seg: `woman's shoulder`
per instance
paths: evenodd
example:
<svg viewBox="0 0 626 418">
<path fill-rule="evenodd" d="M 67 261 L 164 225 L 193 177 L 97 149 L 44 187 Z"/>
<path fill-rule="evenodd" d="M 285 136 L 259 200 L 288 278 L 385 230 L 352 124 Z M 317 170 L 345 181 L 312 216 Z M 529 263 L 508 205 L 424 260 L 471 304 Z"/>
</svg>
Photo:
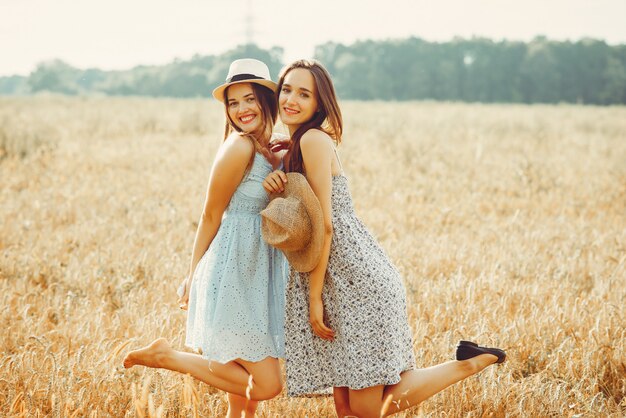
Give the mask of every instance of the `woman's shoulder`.
<svg viewBox="0 0 626 418">
<path fill-rule="evenodd" d="M 225 139 L 221 147 L 222 148 L 222 152 L 238 154 L 244 154 L 250 156 L 255 150 L 253 142 L 248 138 L 242 135 L 237 132 L 233 132 Z"/>
<path fill-rule="evenodd" d="M 216 156 L 215 164 L 219 164 L 219 166 L 223 166 L 223 164 L 234 167 L 245 167 L 247 166 L 255 151 L 254 146 L 251 141 L 247 138 L 238 134 L 230 134 L 223 142 L 220 146 Z"/>
<path fill-rule="evenodd" d="M 303 146 L 311 145 L 315 146 L 316 145 L 328 144 L 332 143 L 332 138 L 325 132 L 319 129 L 312 128 L 305 132 L 301 137 L 300 141 Z"/>
</svg>

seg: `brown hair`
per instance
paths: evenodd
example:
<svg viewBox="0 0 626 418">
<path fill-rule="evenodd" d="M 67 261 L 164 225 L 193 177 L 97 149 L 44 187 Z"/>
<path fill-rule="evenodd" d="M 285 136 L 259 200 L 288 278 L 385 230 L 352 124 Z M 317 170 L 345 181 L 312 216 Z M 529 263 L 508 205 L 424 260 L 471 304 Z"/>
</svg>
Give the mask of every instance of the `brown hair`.
<svg viewBox="0 0 626 418">
<path fill-rule="evenodd" d="M 298 128 L 291 138 L 289 157 L 286 163 L 286 171 L 303 173 L 303 159 L 300 144 L 301 137 L 310 129 L 319 129 L 326 133 L 338 144 L 341 142 L 343 125 L 341 112 L 338 103 L 334 87 L 330 75 L 323 65 L 317 61 L 313 60 L 297 60 L 282 69 L 280 74 L 276 96 L 279 97 L 286 76 L 291 70 L 299 68 L 308 70 L 313 76 L 315 83 L 315 93 L 319 108 L 312 118 Z"/>
<path fill-rule="evenodd" d="M 254 95 L 262 114 L 262 121 L 261 138 L 256 138 L 250 133 L 245 133 L 233 122 L 228 113 L 228 87 L 225 91 L 224 96 L 224 101 L 226 120 L 225 127 L 224 140 L 234 131 L 238 132 L 252 141 L 256 150 L 260 150 L 261 144 L 268 144 L 271 139 L 273 129 L 277 119 L 278 109 L 276 96 L 272 90 L 266 87 L 253 82 L 250 82 Z"/>
</svg>

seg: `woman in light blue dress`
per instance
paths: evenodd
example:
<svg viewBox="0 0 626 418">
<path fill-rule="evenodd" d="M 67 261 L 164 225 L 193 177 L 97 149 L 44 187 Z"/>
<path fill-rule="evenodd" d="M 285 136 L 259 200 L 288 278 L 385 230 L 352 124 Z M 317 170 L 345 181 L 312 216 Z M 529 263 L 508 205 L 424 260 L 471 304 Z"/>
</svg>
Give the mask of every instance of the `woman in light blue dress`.
<svg viewBox="0 0 626 418">
<path fill-rule="evenodd" d="M 126 368 L 136 365 L 167 369 L 189 374 L 206 383 L 229 393 L 229 417 L 253 416 L 259 400 L 271 399 L 282 391 L 282 381 L 278 358 L 284 357 L 284 333 L 283 328 L 285 283 L 288 266 L 282 253 L 264 243 L 260 231 L 261 220 L 259 212 L 268 204 L 268 196 L 262 185 L 263 178 L 280 166 L 281 156 L 270 151 L 270 141 L 277 114 L 275 94 L 276 84 L 271 81 L 267 65 L 257 60 L 246 59 L 234 61 L 231 65 L 226 83 L 214 90 L 213 96 L 224 103 L 227 117 L 225 138 L 217 153 L 211 172 L 205 204 L 196 234 L 189 274 L 179 288 L 180 308 L 188 310 L 185 345 L 200 352 L 196 354 L 172 349 L 165 339 L 158 339 L 148 346 L 129 353 L 123 362 Z"/>
</svg>

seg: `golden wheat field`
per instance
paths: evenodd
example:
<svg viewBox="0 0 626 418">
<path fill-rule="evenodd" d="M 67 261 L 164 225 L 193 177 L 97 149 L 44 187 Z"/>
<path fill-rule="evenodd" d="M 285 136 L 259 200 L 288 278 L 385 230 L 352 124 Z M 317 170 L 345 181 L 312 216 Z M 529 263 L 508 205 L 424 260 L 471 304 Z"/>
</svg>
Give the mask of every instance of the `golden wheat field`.
<svg viewBox="0 0 626 418">
<path fill-rule="evenodd" d="M 452 359 L 458 339 L 470 339 L 507 349 L 508 361 L 460 383 L 404 413 L 400 417 L 618 417 L 626 415 L 626 107 L 487 105 L 443 103 L 344 102 L 345 135 L 340 151 L 358 212 L 402 272 L 407 290 L 417 365 L 423 367 Z M 10 417 L 220 417 L 226 413 L 226 395 L 186 376 L 136 367 L 126 371 L 120 366 L 125 352 L 162 336 L 182 349 L 185 314 L 177 308 L 175 290 L 187 270 L 197 220 L 200 214 L 211 162 L 223 134 L 222 106 L 207 100 L 179 100 L 127 98 L 74 98 L 70 97 L 0 98 L 0 303 L 0 415 Z M 331 398 L 289 398 L 285 394 L 259 405 L 258 417 L 330 417 L 335 415 Z"/>
</svg>

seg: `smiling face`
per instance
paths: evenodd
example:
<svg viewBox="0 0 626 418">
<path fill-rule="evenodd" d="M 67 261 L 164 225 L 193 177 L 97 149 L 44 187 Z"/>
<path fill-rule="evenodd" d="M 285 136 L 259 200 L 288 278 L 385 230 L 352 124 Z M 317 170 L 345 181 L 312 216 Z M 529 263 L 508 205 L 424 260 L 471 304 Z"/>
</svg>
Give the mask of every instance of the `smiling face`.
<svg viewBox="0 0 626 418">
<path fill-rule="evenodd" d="M 288 126 L 289 130 L 293 133 L 298 127 L 312 119 L 318 109 L 318 101 L 316 95 L 316 86 L 314 77 L 308 69 L 300 68 L 295 68 L 288 72 L 285 76 L 279 95 L 279 106 L 280 116 L 283 123 Z"/>
<path fill-rule="evenodd" d="M 230 119 L 240 130 L 246 133 L 255 133 L 262 127 L 263 123 L 262 112 L 250 83 L 241 83 L 232 85 L 226 90 L 227 104 L 227 112 Z"/>
</svg>

